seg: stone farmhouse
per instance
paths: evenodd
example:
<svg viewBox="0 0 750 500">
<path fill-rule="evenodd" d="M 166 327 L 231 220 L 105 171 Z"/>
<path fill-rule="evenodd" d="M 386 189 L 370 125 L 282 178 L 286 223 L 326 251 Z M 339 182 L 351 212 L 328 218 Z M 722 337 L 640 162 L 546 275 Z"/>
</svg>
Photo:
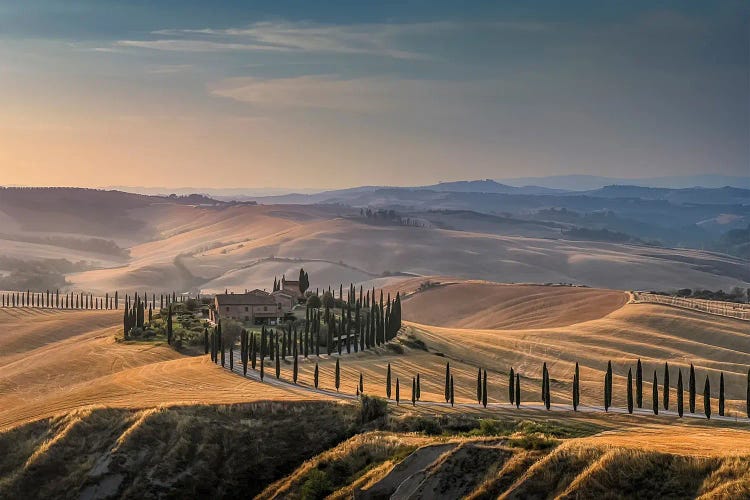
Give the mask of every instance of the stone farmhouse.
<svg viewBox="0 0 750 500">
<path fill-rule="evenodd" d="M 223 319 L 229 319 L 251 325 L 274 325 L 279 324 L 287 313 L 291 311 L 294 299 L 288 293 L 279 293 L 273 294 L 257 289 L 249 292 L 217 294 L 215 298 L 214 308 L 210 310 L 210 319 L 214 322 Z"/>
</svg>

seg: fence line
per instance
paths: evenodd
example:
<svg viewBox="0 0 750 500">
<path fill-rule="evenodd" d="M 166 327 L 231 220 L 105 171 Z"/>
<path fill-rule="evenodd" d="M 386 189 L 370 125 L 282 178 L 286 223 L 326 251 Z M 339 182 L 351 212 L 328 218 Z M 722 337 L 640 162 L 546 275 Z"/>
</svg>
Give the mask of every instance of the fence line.
<svg viewBox="0 0 750 500">
<path fill-rule="evenodd" d="M 750 321 L 750 304 L 745 304 L 722 301 L 677 297 L 641 292 L 633 292 L 633 302 L 638 303 L 650 303 L 659 304 L 703 312 L 710 314 Z"/>
</svg>

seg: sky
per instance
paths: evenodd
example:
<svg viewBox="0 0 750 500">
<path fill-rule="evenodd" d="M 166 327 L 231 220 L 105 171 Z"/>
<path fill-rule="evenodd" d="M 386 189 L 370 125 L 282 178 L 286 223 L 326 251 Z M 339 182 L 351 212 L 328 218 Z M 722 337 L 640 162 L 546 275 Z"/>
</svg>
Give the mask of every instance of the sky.
<svg viewBox="0 0 750 500">
<path fill-rule="evenodd" d="M 224 1 L 0 0 L 0 185 L 157 186 L 336 188 L 358 185 L 412 185 L 466 179 L 588 174 L 627 178 L 701 174 L 750 175 L 750 4 L 742 1 L 445 2 L 440 0 L 401 2 Z"/>
</svg>

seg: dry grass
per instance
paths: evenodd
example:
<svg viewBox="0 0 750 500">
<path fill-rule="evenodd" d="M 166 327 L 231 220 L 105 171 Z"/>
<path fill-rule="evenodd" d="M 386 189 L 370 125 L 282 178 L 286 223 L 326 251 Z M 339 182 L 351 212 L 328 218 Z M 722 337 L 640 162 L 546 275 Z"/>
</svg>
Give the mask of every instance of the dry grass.
<svg viewBox="0 0 750 500">
<path fill-rule="evenodd" d="M 165 345 L 142 344 L 126 344 L 115 342 L 114 335 L 120 331 L 121 312 L 56 311 L 44 310 L 0 310 L 0 315 L 4 315 L 6 332 L 0 341 L 10 354 L 0 356 L 0 429 L 94 405 L 102 405 L 115 408 L 138 408 L 161 405 L 246 402 L 272 399 L 289 400 L 322 399 L 306 392 L 276 388 L 238 377 L 210 363 L 207 357 L 185 357 Z"/>
</svg>

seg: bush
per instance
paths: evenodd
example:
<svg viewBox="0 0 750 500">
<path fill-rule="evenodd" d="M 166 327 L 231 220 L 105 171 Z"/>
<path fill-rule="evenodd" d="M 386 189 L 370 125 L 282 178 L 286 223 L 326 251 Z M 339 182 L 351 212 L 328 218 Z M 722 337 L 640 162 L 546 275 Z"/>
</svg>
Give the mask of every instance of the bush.
<svg viewBox="0 0 750 500">
<path fill-rule="evenodd" d="M 318 309 L 322 306 L 322 303 L 320 297 L 316 295 L 310 295 L 308 299 L 307 300 L 307 307 L 311 308 Z"/>
<path fill-rule="evenodd" d="M 301 489 L 301 497 L 304 499 L 308 499 L 315 500 L 324 498 L 333 492 L 333 487 L 326 473 L 316 468 L 311 471 Z"/>
<path fill-rule="evenodd" d="M 362 423 L 370 422 L 387 416 L 387 401 L 382 398 L 372 396 L 368 396 L 363 394 L 360 401 L 360 418 Z"/>
</svg>

